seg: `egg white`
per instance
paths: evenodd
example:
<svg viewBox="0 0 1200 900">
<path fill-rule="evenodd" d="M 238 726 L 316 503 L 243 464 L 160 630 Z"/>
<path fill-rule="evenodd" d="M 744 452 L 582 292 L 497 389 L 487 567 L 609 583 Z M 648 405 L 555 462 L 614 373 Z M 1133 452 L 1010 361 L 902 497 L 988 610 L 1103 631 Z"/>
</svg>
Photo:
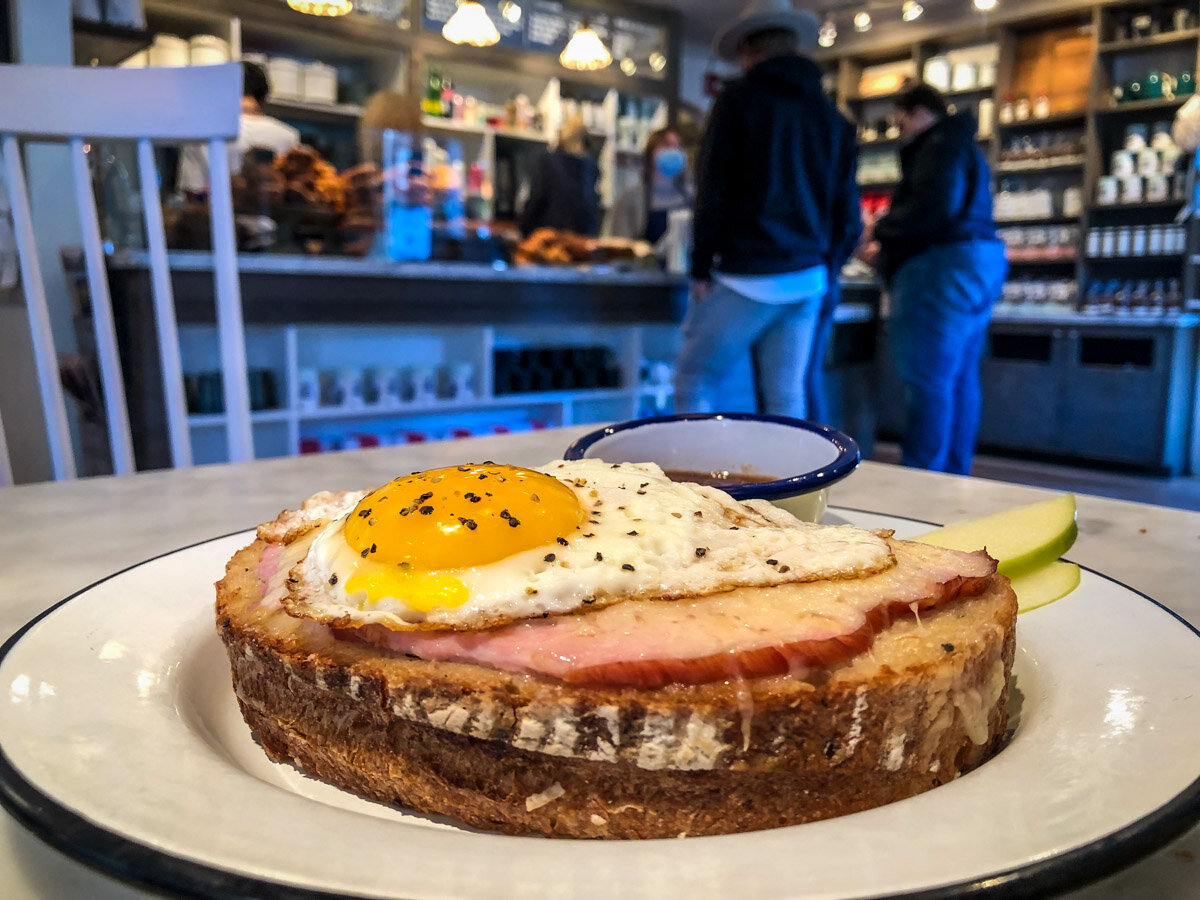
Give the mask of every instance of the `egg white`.
<svg viewBox="0 0 1200 900">
<path fill-rule="evenodd" d="M 416 610 L 399 595 L 368 601 L 364 592 L 347 593 L 345 585 L 364 562 L 343 536 L 344 526 L 355 505 L 348 502 L 317 534 L 304 560 L 291 571 L 292 583 L 286 605 L 293 614 L 344 627 L 379 624 L 393 630 L 482 628 L 533 617 L 569 613 L 631 599 L 670 599 L 701 596 L 735 588 L 864 575 L 889 567 L 894 561 L 885 541 L 875 533 L 852 526 L 822 526 L 804 522 L 763 500 L 736 501 L 718 488 L 671 481 L 655 463 L 613 464 L 591 459 L 553 462 L 535 468 L 573 489 L 588 517 L 564 546 L 552 543 L 523 551 L 491 564 L 441 571 L 465 583 L 470 597 L 462 606 Z"/>
</svg>

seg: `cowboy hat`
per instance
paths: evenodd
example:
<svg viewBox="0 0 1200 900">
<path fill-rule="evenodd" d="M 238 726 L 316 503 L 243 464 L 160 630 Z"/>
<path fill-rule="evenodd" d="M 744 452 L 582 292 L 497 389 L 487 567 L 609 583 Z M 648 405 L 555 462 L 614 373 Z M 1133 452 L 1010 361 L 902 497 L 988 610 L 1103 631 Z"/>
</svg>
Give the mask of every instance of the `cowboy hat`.
<svg viewBox="0 0 1200 900">
<path fill-rule="evenodd" d="M 817 16 L 808 10 L 794 8 L 790 0 L 751 0 L 739 17 L 723 27 L 718 33 L 714 42 L 715 50 L 720 57 L 727 60 L 736 60 L 740 43 L 750 35 L 763 31 L 780 29 L 794 31 L 802 49 L 815 45 L 818 37 L 819 23 Z"/>
</svg>

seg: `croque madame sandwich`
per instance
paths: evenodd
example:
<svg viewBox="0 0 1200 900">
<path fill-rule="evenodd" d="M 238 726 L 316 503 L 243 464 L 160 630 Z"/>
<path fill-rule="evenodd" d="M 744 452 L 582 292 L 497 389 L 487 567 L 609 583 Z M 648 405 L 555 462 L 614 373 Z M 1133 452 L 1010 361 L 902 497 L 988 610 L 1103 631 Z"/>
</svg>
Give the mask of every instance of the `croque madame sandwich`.
<svg viewBox="0 0 1200 900">
<path fill-rule="evenodd" d="M 716 488 L 672 482 L 655 465 L 582 460 L 526 469 L 485 462 L 401 476 L 371 493 L 320 493 L 258 529 L 256 540 L 234 556 L 217 588 L 216 615 L 242 713 L 268 755 L 362 796 L 504 832 L 603 838 L 652 838 L 737 832 L 796 824 L 871 808 L 933 788 L 984 762 L 1003 742 L 1015 635 L 1016 599 L 991 557 L 896 540 L 889 533 L 805 523 L 764 501 L 738 502 Z"/>
</svg>

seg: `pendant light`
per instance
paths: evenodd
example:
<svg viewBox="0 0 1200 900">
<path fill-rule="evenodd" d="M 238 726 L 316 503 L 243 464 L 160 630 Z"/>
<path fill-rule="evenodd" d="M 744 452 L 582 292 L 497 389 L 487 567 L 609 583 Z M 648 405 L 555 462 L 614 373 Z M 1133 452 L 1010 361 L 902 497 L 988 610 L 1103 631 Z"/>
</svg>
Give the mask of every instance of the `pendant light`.
<svg viewBox="0 0 1200 900">
<path fill-rule="evenodd" d="M 922 15 L 924 11 L 923 6 L 916 0 L 904 0 L 902 7 L 902 19 L 907 22 L 914 21 Z"/>
<path fill-rule="evenodd" d="M 872 18 L 870 12 L 865 8 L 856 13 L 853 19 L 855 30 L 860 33 L 864 33 L 870 30 L 872 26 Z"/>
<path fill-rule="evenodd" d="M 288 6 L 298 12 L 311 15 L 333 17 L 344 15 L 350 12 L 353 7 L 352 0 L 287 0 Z"/>
<path fill-rule="evenodd" d="M 560 55 L 560 63 L 569 69 L 582 70 L 597 70 L 607 67 L 612 61 L 612 56 L 597 33 L 591 28 L 587 20 L 583 20 Z"/>
<path fill-rule="evenodd" d="M 443 27 L 442 34 L 445 39 L 456 44 L 466 44 L 479 47 L 494 45 L 500 38 L 499 32 L 479 0 L 459 0 L 457 9 Z"/>
<path fill-rule="evenodd" d="M 827 48 L 834 46 L 838 35 L 836 23 L 831 14 L 827 14 L 826 18 L 820 27 L 818 33 L 818 43 L 820 47 Z"/>
</svg>

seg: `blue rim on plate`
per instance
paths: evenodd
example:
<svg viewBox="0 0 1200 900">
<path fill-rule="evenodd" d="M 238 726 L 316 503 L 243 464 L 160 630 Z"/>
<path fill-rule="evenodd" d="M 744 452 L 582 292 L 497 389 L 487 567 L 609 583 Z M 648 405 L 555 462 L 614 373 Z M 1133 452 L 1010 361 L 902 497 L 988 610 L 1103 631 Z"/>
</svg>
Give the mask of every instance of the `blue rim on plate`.
<svg viewBox="0 0 1200 900">
<path fill-rule="evenodd" d="M 738 500 L 757 498 L 770 500 L 791 496 L 827 487 L 847 476 L 856 469 L 861 459 L 859 447 L 850 436 L 830 426 L 805 420 L 782 416 L 732 412 L 728 413 L 690 413 L 643 418 L 608 426 L 583 436 L 570 445 L 564 453 L 564 460 L 583 459 L 588 449 L 600 440 L 617 433 L 651 425 L 682 421 L 713 420 L 739 420 L 763 422 L 798 428 L 823 436 L 837 449 L 838 455 L 832 462 L 816 470 L 799 475 L 770 481 L 720 486 L 722 490 Z M 639 463 L 644 460 L 628 460 Z"/>
</svg>

